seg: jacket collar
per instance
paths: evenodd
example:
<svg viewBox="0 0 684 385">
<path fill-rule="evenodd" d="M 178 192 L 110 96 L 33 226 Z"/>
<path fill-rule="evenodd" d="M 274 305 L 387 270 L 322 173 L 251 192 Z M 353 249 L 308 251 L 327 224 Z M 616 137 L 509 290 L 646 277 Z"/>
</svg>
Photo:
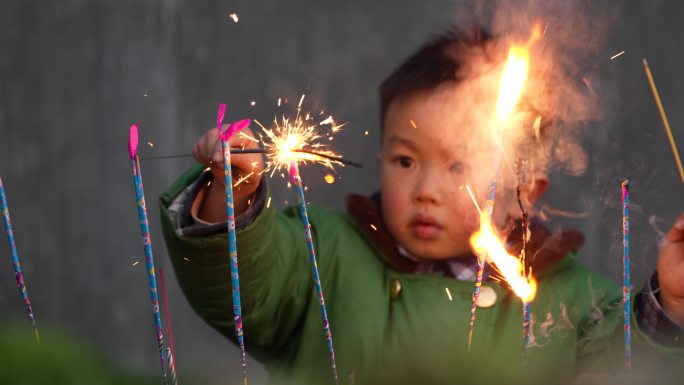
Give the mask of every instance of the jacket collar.
<svg viewBox="0 0 684 385">
<path fill-rule="evenodd" d="M 377 251 L 382 261 L 396 271 L 408 273 L 416 273 L 419 263 L 400 254 L 397 242 L 391 235 L 384 224 L 381 213 L 380 194 L 376 193 L 370 197 L 354 194 L 348 195 L 346 202 L 347 210 L 362 234 Z M 536 275 L 554 265 L 569 253 L 577 252 L 584 242 L 584 236 L 580 231 L 572 230 L 552 234 L 537 221 L 533 221 L 529 227 L 531 234 L 527 247 L 527 265 L 531 266 Z M 522 228 L 519 221 L 515 223 L 511 221 L 507 244 L 507 248 L 511 254 L 518 255 L 522 245 Z M 474 254 L 466 257 L 474 258 Z"/>
</svg>

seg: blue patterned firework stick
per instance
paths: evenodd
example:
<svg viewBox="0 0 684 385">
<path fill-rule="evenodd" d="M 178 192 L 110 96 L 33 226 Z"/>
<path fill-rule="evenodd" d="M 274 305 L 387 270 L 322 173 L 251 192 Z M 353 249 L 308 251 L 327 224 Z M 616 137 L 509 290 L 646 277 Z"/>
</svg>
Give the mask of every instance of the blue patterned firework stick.
<svg viewBox="0 0 684 385">
<path fill-rule="evenodd" d="M 471 317 L 469 326 L 468 343 L 468 351 L 470 351 L 472 343 L 472 338 L 476 316 L 477 303 L 479 296 L 483 279 L 485 264 L 485 260 L 484 256 L 478 256 L 477 257 L 478 268 L 477 268 L 475 284 L 472 297 L 471 310 Z M 497 184 L 500 166 L 500 155 L 497 155 L 495 162 L 495 175 L 490 184 L 487 199 L 485 205 L 485 211 L 491 221 L 494 207 L 494 201 L 496 196 Z"/>
<path fill-rule="evenodd" d="M 300 175 L 296 162 L 291 162 L 289 169 L 290 176 L 297 194 L 298 205 L 301 219 L 304 225 L 304 229 L 309 253 L 310 261 L 313 271 L 315 289 L 317 293 L 321 310 L 321 314 L 323 322 L 323 326 L 326 337 L 335 383 L 339 384 L 332 336 L 324 299 L 324 296 L 319 274 L 311 232 L 311 228 L 308 217 L 308 212 Z"/>
<path fill-rule="evenodd" d="M 625 179 L 622 183 L 622 193 L 623 215 L 622 223 L 623 225 L 623 302 L 624 308 L 623 312 L 624 320 L 624 334 L 625 356 L 625 366 L 628 371 L 631 371 L 632 364 L 631 361 L 631 294 L 630 271 L 629 242 L 629 180 Z"/>
<path fill-rule="evenodd" d="M 527 363 L 527 358 L 530 331 L 531 321 L 530 323 L 531 313 L 530 308 L 531 302 L 525 300 L 523 303 L 523 364 L 526 365 Z"/>
<path fill-rule="evenodd" d="M 223 153 L 223 161 L 227 219 L 227 224 L 229 240 L 229 246 L 228 251 L 230 262 L 230 266 L 234 323 L 236 338 L 240 348 L 243 380 L 243 384 L 248 385 L 247 372 L 246 355 L 241 307 L 240 287 L 238 269 L 238 263 L 236 233 L 234 213 L 234 205 L 231 166 L 230 144 L 230 140 L 234 133 L 248 126 L 251 123 L 249 119 L 242 120 L 231 124 L 224 132 L 222 129 L 222 124 L 226 108 L 226 104 L 219 104 L 219 108 L 217 120 L 217 128 L 221 141 Z"/>
<path fill-rule="evenodd" d="M 0 198 L 1 206 L 6 233 L 11 253 L 13 266 L 18 288 L 27 311 L 28 315 L 33 327 L 35 336 L 39 344 L 40 343 L 40 339 L 36 323 L 31 304 L 23 277 L 21 267 L 11 224 L 10 216 L 4 188 L 1 176 L 0 178 Z"/>
<path fill-rule="evenodd" d="M 155 274 L 154 262 L 147 214 L 140 166 L 137 154 L 138 140 L 138 128 L 135 124 L 130 127 L 129 147 L 129 151 L 132 167 L 140 228 L 144 247 L 144 251 L 148 276 L 148 282 L 151 299 L 154 318 L 161 365 L 164 382 L 166 385 L 167 379 L 165 367 L 164 346 L 161 320 Z"/>
</svg>

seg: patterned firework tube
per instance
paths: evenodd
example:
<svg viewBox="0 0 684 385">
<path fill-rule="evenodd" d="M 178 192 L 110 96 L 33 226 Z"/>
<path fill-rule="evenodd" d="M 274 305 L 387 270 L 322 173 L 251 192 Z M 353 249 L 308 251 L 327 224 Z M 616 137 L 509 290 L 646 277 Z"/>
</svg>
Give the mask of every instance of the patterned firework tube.
<svg viewBox="0 0 684 385">
<path fill-rule="evenodd" d="M 623 300 L 624 333 L 625 361 L 625 368 L 630 372 L 632 367 L 631 358 L 631 293 L 630 270 L 629 241 L 629 180 L 625 179 L 622 183 L 622 193 L 623 215 L 622 221 L 623 227 Z"/>
<path fill-rule="evenodd" d="M 486 263 L 484 256 L 477 255 L 477 268 L 475 284 L 472 297 L 471 310 L 471 317 L 469 326 L 468 343 L 468 351 L 470 351 L 472 342 L 472 338 L 476 316 L 477 303 L 479 296 L 484 275 L 485 261 Z M 485 211 L 489 218 L 492 218 L 497 187 L 497 182 L 499 174 L 500 162 L 500 156 L 497 156 L 495 163 L 495 176 L 492 180 L 489 187 L 487 199 L 485 205 Z"/>
<path fill-rule="evenodd" d="M 531 323 L 530 321 L 531 315 L 531 311 L 530 306 L 532 302 L 526 301 L 523 304 L 523 365 L 527 365 L 528 349 Z"/>
<path fill-rule="evenodd" d="M 294 187 L 297 194 L 297 198 L 299 209 L 301 219 L 304 225 L 304 230 L 309 253 L 309 257 L 313 272 L 314 284 L 320 305 L 323 327 L 326 338 L 335 384 L 339 384 L 335 355 L 333 344 L 333 340 L 325 304 L 323 291 L 318 269 L 314 246 L 311 231 L 311 227 L 308 216 L 308 212 L 301 179 L 296 162 L 291 162 L 289 169 L 289 173 Z"/>
<path fill-rule="evenodd" d="M 0 178 L 0 200 L 3 219 L 8 242 L 10 248 L 12 261 L 13 266 L 18 289 L 26 308 L 28 315 L 33 327 L 35 336 L 39 344 L 40 343 L 40 339 L 33 311 L 24 280 L 18 253 L 16 247 L 16 245 L 11 223 L 7 201 L 1 176 Z"/>
<path fill-rule="evenodd" d="M 143 185 L 139 160 L 137 155 L 138 133 L 137 125 L 132 125 L 130 129 L 129 152 L 131 160 L 139 221 L 144 249 L 148 279 L 148 283 L 151 299 L 161 366 L 164 382 L 166 385 L 167 379 L 165 367 L 164 346 L 163 336 L 155 274 L 154 260 L 152 251 L 151 240 L 145 202 Z"/>
<path fill-rule="evenodd" d="M 228 253 L 230 264 L 234 326 L 237 341 L 240 347 L 243 384 L 248 385 L 246 355 L 241 307 L 240 286 L 238 270 L 237 245 L 234 211 L 234 204 L 231 169 L 230 140 L 233 134 L 243 128 L 249 125 L 249 120 L 245 120 L 231 124 L 225 132 L 222 129 L 222 124 L 225 113 L 226 104 L 219 104 L 219 108 L 217 120 L 217 129 L 221 140 L 223 155 L 223 164 L 226 202 L 227 226 L 229 242 Z"/>
<path fill-rule="evenodd" d="M 478 267 L 477 269 L 476 276 L 475 285 L 472 297 L 471 311 L 471 315 L 469 327 L 468 342 L 468 351 L 470 351 L 472 343 L 472 338 L 476 316 L 476 305 L 478 300 L 483 279 L 485 260 L 479 256 L 477 258 Z"/>
<path fill-rule="evenodd" d="M 166 349 L 167 355 L 168 366 L 171 379 L 171 384 L 173 385 L 178 385 L 175 367 L 175 363 L 173 357 L 172 351 L 171 349 L 167 347 Z"/>
</svg>

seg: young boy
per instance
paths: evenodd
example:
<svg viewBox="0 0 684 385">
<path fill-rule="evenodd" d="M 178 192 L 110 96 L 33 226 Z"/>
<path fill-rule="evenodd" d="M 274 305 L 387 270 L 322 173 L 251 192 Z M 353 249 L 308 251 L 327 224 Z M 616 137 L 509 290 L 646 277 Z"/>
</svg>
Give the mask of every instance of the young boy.
<svg viewBox="0 0 684 385">
<path fill-rule="evenodd" d="M 400 67 L 381 85 L 382 139 L 378 158 L 381 168 L 381 193 L 372 197 L 349 196 L 347 214 L 311 205 L 309 214 L 336 354 L 337 368 L 342 382 L 369 383 L 531 383 L 570 382 L 579 375 L 588 382 L 595 378 L 589 374 L 623 371 L 622 291 L 611 281 L 576 264 L 575 255 L 584 238 L 576 231 L 552 235 L 533 221 L 529 258 L 539 289 L 532 305 L 533 326 L 525 365 L 522 352 L 522 302 L 505 285 L 486 278 L 480 296 L 470 351 L 468 337 L 476 259 L 469 247 L 469 237 L 480 226 L 476 209 L 463 186 L 467 184 L 485 192 L 493 171 L 481 166 L 490 163 L 492 151 L 480 146 L 478 129 L 452 112 L 463 98 L 461 69 L 471 53 L 485 48 L 493 39 L 481 31 L 451 31 L 430 42 Z M 256 173 L 234 191 L 244 331 L 247 351 L 267 367 L 272 383 L 297 384 L 334 383 L 301 222 L 296 207 L 287 207 L 281 214 L 265 203 L 269 196 L 267 181 Z M 195 311 L 216 329 L 235 342 L 232 309 L 220 143 L 213 128 L 196 142 L 192 153 L 201 165 L 192 168 L 161 196 L 164 233 L 179 282 Z M 657 275 L 633 298 L 632 345 L 634 372 L 653 374 L 651 364 L 665 365 L 657 378 L 681 379 L 684 354 L 684 214 L 668 234 L 660 252 Z M 520 239 L 520 229 L 511 226 L 520 215 L 514 191 L 500 187 L 492 220 L 499 229 L 509 229 L 511 244 Z M 260 171 L 265 166 L 260 155 L 234 155 L 231 162 L 238 172 Z M 524 188 L 523 199 L 530 204 L 543 193 L 548 181 L 540 176 Z M 256 147 L 253 142 L 234 136 L 230 146 Z"/>
</svg>

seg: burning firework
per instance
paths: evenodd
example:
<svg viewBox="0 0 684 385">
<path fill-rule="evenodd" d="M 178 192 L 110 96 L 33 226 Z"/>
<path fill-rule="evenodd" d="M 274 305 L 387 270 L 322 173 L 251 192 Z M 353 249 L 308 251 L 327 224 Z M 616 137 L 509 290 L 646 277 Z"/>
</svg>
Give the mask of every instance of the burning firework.
<svg viewBox="0 0 684 385">
<path fill-rule="evenodd" d="M 294 118 L 283 116 L 280 120 L 274 119 L 274 127 L 269 129 L 259 122 L 254 120 L 263 130 L 262 140 L 267 154 L 267 165 L 266 170 L 270 170 L 271 177 L 278 170 L 287 170 L 293 162 L 298 164 L 317 163 L 331 169 L 336 165 L 345 166 L 340 155 L 330 150 L 322 140 L 328 140 L 344 126 L 344 124 L 337 124 L 331 116 L 320 122 L 316 121 L 311 113 L 302 114 L 302 104 L 306 95 L 302 95 L 298 105 L 296 114 Z M 328 126 L 329 134 L 324 134 L 323 126 Z"/>
</svg>

